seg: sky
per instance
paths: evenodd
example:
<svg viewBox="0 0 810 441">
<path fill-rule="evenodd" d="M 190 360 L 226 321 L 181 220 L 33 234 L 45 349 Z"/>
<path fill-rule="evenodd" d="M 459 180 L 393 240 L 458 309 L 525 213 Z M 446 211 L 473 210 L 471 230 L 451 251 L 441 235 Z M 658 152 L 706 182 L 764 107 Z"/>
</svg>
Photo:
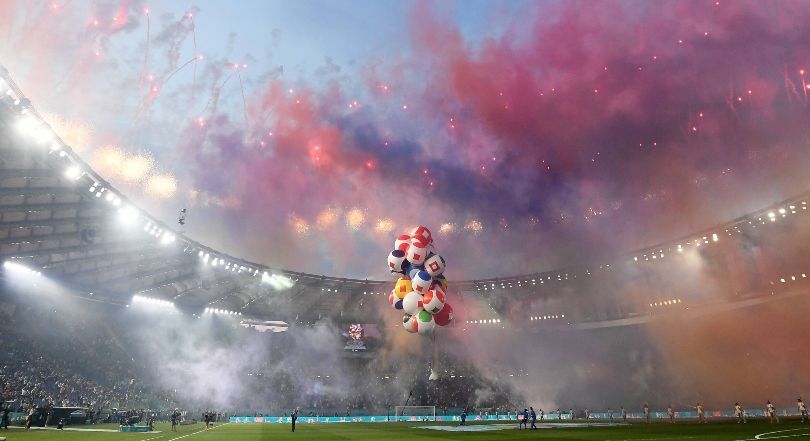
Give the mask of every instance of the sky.
<svg viewBox="0 0 810 441">
<path fill-rule="evenodd" d="M 180 209 L 188 210 L 184 234 L 225 252 L 276 267 L 346 277 L 386 279 L 386 258 L 396 236 L 419 224 L 433 230 L 437 249 L 447 260 L 450 280 L 503 276 L 587 264 L 702 229 L 807 190 L 810 65 L 810 4 L 794 1 L 565 2 L 277 1 L 7 1 L 0 2 L 0 61 L 61 136 L 106 179 L 158 218 L 173 225 Z"/>
</svg>

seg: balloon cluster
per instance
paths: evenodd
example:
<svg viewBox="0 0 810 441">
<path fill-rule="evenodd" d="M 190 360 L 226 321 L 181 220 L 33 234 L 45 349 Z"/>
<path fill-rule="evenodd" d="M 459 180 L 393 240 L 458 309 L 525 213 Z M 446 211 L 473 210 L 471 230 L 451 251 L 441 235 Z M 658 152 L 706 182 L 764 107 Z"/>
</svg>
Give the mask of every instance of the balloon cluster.
<svg viewBox="0 0 810 441">
<path fill-rule="evenodd" d="M 401 274 L 389 297 L 390 304 L 396 309 L 405 311 L 403 322 L 404 327 L 409 333 L 430 334 L 436 326 L 446 326 L 454 319 L 453 310 L 450 304 L 446 303 L 447 281 L 443 274 L 445 267 L 445 260 L 439 255 L 433 252 L 434 248 L 431 232 L 427 227 L 419 226 L 412 231 L 410 235 L 399 235 L 395 242 L 395 249 L 388 255 L 388 267 L 393 274 Z"/>
</svg>

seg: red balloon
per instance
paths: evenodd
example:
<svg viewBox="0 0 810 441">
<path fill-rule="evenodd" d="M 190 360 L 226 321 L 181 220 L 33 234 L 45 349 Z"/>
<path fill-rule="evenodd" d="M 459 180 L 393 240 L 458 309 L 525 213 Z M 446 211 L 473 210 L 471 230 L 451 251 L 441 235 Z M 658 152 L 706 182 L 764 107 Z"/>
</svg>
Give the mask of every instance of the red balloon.
<svg viewBox="0 0 810 441">
<path fill-rule="evenodd" d="M 436 325 L 441 326 L 445 326 L 449 324 L 454 318 L 453 309 L 449 303 L 445 303 L 444 307 L 437 313 L 433 317 Z"/>
</svg>

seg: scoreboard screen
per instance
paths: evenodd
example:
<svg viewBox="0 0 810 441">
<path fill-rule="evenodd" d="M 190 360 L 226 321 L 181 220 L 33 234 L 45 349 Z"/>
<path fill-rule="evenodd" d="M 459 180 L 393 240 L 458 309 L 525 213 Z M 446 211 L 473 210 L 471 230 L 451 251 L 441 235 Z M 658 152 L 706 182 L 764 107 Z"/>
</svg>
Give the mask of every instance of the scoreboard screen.
<svg viewBox="0 0 810 441">
<path fill-rule="evenodd" d="M 375 350 L 381 339 L 382 336 L 376 324 L 349 323 L 341 326 L 341 335 L 345 341 L 344 349 L 348 351 L 362 351 Z"/>
</svg>

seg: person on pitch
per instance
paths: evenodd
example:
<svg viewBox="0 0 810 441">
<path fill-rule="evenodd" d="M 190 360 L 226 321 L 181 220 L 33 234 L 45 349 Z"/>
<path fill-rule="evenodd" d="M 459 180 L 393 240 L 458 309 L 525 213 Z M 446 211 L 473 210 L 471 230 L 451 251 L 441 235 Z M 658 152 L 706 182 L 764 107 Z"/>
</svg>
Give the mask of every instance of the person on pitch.
<svg viewBox="0 0 810 441">
<path fill-rule="evenodd" d="M 699 423 L 706 423 L 705 415 L 703 406 L 702 404 L 698 402 L 694 408 L 696 409 Z"/>
<path fill-rule="evenodd" d="M 537 415 L 534 409 L 530 405 L 531 428 L 530 426 L 531 431 L 532 430 L 536 430 L 537 429 L 536 425 Z"/>
<path fill-rule="evenodd" d="M 622 418 L 623 422 L 627 423 L 627 412 L 626 410 L 622 405 L 620 409 L 620 414 Z"/>
<path fill-rule="evenodd" d="M 466 424 L 466 420 L 467 416 L 466 409 L 464 409 L 461 414 L 460 417 L 460 424 L 461 426 L 465 426 Z"/>
<path fill-rule="evenodd" d="M 669 404 L 667 408 L 667 413 L 671 423 L 674 424 L 675 420 L 675 413 L 673 408 L 671 404 Z"/>
<path fill-rule="evenodd" d="M 525 407 L 524 410 L 522 414 L 522 418 L 519 423 L 519 429 L 526 428 L 528 428 L 527 423 L 528 425 L 528 420 L 529 416 L 528 411 Z"/>
<path fill-rule="evenodd" d="M 177 426 L 179 422 L 181 414 L 180 413 L 178 408 L 175 408 L 174 412 L 171 415 L 171 430 L 176 432 L 177 430 Z"/>
<path fill-rule="evenodd" d="M 643 408 L 643 412 L 646 423 L 649 424 L 651 423 L 650 406 L 646 403 L 644 403 Z"/>
<path fill-rule="evenodd" d="M 803 424 L 808 417 L 808 414 L 807 407 L 800 397 L 799 399 L 798 397 L 797 404 L 798 410 L 801 416 L 801 421 Z"/>
<path fill-rule="evenodd" d="M 737 419 L 737 423 L 747 423 L 746 419 L 745 418 L 745 413 L 738 401 L 736 404 L 735 402 L 735 416 Z"/>
<path fill-rule="evenodd" d="M 774 419 L 777 423 L 779 423 L 779 419 L 775 406 L 769 401 L 767 401 L 766 406 L 766 413 L 769 418 L 770 423 L 774 423 Z"/>
<path fill-rule="evenodd" d="M 1 413 L 2 413 L 2 418 L 0 421 L 0 427 L 5 428 L 7 431 L 8 429 L 9 422 L 10 404 L 3 406 Z"/>
<path fill-rule="evenodd" d="M 296 432 L 295 431 L 296 422 L 298 418 L 297 412 L 298 412 L 296 408 L 291 414 L 291 418 L 292 432 Z"/>
</svg>

